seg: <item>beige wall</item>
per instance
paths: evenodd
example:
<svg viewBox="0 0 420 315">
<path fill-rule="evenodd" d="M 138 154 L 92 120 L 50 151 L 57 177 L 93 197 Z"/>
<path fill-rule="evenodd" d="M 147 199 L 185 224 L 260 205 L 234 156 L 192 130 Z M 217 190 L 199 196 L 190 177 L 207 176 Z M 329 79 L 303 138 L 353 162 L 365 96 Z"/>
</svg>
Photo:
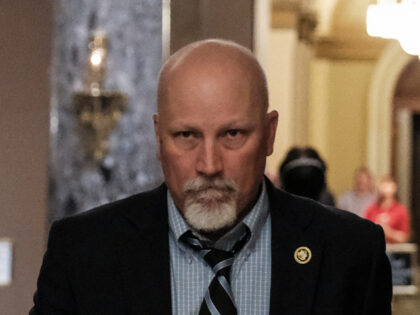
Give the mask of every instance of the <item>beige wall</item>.
<svg viewBox="0 0 420 315">
<path fill-rule="evenodd" d="M 284 158 L 287 151 L 294 145 L 306 145 L 309 139 L 308 132 L 308 106 L 309 102 L 308 89 L 309 91 L 310 62 L 312 55 L 311 48 L 306 44 L 298 39 L 298 35 L 296 30 L 288 28 L 281 29 L 271 29 L 269 36 L 269 47 L 267 55 L 267 59 L 263 64 L 265 67 L 269 88 L 270 100 L 270 110 L 277 110 L 279 113 L 279 119 L 274 150 L 273 154 L 267 159 L 267 170 L 272 173 L 277 172 L 279 165 Z"/>
<path fill-rule="evenodd" d="M 279 123 L 273 155 L 267 159 L 267 170 L 272 173 L 276 172 L 288 149 L 294 145 L 312 145 L 317 149 L 328 164 L 328 181 L 331 189 L 337 197 L 342 193 L 351 188 L 354 169 L 368 164 L 367 150 L 368 140 L 368 95 L 374 69 L 376 65 L 375 54 L 368 54 L 370 46 L 366 47 L 365 42 L 352 41 L 343 43 L 339 42 L 324 48 L 322 52 L 330 52 L 327 58 L 314 57 L 312 50 L 316 51 L 317 45 L 312 47 L 298 39 L 297 30 L 291 28 L 270 28 L 267 58 L 263 61 L 268 79 L 270 95 L 270 108 L 279 111 Z"/>
<path fill-rule="evenodd" d="M 294 96 L 295 64 L 295 60 L 297 44 L 297 34 L 295 30 L 289 29 L 273 29 L 270 34 L 269 50 L 266 71 L 268 83 L 269 93 L 270 110 L 277 110 L 279 113 L 279 118 L 273 154 L 267 159 L 267 170 L 273 173 L 276 172 L 280 162 L 283 158 L 286 151 L 290 146 L 294 144 L 295 138 L 292 132 L 295 121 L 294 116 L 295 100 Z"/>
<path fill-rule="evenodd" d="M 327 162 L 329 167 L 328 174 L 330 187 L 337 196 L 350 188 L 354 170 L 358 167 L 367 163 L 366 151 L 367 141 L 367 97 L 372 73 L 375 65 L 375 61 L 339 60 L 316 59 L 312 64 L 311 71 L 311 84 L 309 130 L 309 142 L 318 149 Z"/>
<path fill-rule="evenodd" d="M 16 1 L 0 0 L 0 149 L 0 237 L 12 238 L 14 245 L 13 278 L 11 286 L 0 288 L 0 313 L 10 315 L 28 314 L 45 246 L 46 235 L 45 231 L 47 200 L 47 173 L 49 106 L 49 85 L 48 68 L 50 63 L 52 10 L 51 1 Z"/>
<path fill-rule="evenodd" d="M 267 159 L 267 170 L 272 173 L 276 171 L 286 152 L 292 145 L 311 145 L 315 147 L 328 164 L 328 180 L 330 188 L 337 197 L 345 191 L 351 188 L 354 170 L 360 166 L 367 164 L 368 110 L 368 94 L 373 71 L 376 64 L 373 59 L 335 59 L 313 58 L 309 47 L 298 41 L 296 31 L 292 29 L 271 29 L 269 45 L 269 51 L 266 69 L 270 93 L 270 108 L 279 111 L 279 124 L 276 137 L 274 154 Z M 313 59 L 309 66 L 305 66 L 305 60 Z M 309 89 L 309 97 L 301 92 Z"/>
</svg>

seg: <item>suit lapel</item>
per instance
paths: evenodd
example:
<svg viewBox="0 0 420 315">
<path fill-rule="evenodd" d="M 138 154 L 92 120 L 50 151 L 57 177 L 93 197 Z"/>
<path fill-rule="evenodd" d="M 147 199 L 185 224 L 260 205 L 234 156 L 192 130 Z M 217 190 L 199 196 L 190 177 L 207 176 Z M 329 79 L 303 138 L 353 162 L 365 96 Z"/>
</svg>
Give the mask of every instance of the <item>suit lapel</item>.
<svg viewBox="0 0 420 315">
<path fill-rule="evenodd" d="M 317 281 L 324 245 L 324 241 L 315 235 L 313 228 L 310 224 L 314 215 L 314 210 L 310 203 L 305 202 L 281 191 L 277 193 L 270 183 L 268 189 L 270 201 L 270 205 L 272 220 L 272 273 L 270 307 L 270 314 L 281 314 L 306 315 L 311 314 L 312 307 L 316 289 Z M 301 264 L 296 261 L 295 256 L 295 251 L 300 247 L 305 247 L 310 250 L 312 257 L 306 264 Z"/>
<path fill-rule="evenodd" d="M 126 227 L 118 237 L 116 250 L 120 263 L 120 274 L 123 286 L 127 314 L 171 314 L 171 303 L 169 249 L 166 195 L 166 187 L 163 185 L 153 192 L 133 203 L 129 209 L 124 209 L 124 216 L 120 217 L 122 225 Z"/>
</svg>

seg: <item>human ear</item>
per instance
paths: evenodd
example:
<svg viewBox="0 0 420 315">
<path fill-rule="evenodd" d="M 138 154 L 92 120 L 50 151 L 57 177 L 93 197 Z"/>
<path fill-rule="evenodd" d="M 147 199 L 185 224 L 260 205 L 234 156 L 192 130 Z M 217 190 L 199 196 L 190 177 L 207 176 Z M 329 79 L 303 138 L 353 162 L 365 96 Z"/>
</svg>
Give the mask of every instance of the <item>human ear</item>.
<svg viewBox="0 0 420 315">
<path fill-rule="evenodd" d="M 153 117 L 154 126 L 156 142 L 157 146 L 157 150 L 156 155 L 159 160 L 161 159 L 161 149 L 159 131 L 159 116 L 158 114 L 154 114 Z"/>
<path fill-rule="evenodd" d="M 267 143 L 266 150 L 266 156 L 272 155 L 277 127 L 278 121 L 278 112 L 274 110 L 267 114 L 266 115 L 266 127 L 265 125 L 266 131 L 266 145 Z"/>
</svg>

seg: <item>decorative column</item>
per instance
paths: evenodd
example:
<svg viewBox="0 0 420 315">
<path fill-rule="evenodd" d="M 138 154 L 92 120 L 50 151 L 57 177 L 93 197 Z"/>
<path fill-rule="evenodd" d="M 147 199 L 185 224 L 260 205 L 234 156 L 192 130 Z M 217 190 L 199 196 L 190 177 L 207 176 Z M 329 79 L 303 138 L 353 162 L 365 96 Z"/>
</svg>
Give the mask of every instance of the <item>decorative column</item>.
<svg viewBox="0 0 420 315">
<path fill-rule="evenodd" d="M 315 15 L 310 7 L 303 1 L 298 0 L 292 1 L 273 1 L 271 21 L 271 30 L 269 47 L 267 74 L 270 92 L 270 107 L 279 111 L 279 120 L 274 153 L 268 160 L 268 169 L 272 172 L 276 172 L 279 164 L 290 147 L 294 145 L 303 145 L 308 143 L 308 126 L 309 94 L 310 64 L 313 54 L 312 36 L 317 22 Z"/>
<path fill-rule="evenodd" d="M 74 0 L 70 1 L 55 0 L 55 28 L 52 69 L 50 140 L 51 146 L 50 169 L 50 196 L 49 205 L 52 219 L 74 214 L 91 208 L 153 187 L 160 183 L 162 178 L 159 162 L 157 161 L 152 116 L 156 109 L 156 91 L 158 74 L 162 61 L 162 0 Z M 76 113 L 74 98 L 78 92 L 92 89 L 86 86 L 87 82 L 86 78 L 89 67 L 89 43 L 93 34 L 99 31 L 106 35 L 107 41 L 106 60 L 106 73 L 101 84 L 104 90 L 120 93 L 128 97 L 125 108 L 108 138 L 106 155 L 93 158 L 86 149 L 86 141 L 91 141 L 77 131 L 80 118 Z"/>
</svg>

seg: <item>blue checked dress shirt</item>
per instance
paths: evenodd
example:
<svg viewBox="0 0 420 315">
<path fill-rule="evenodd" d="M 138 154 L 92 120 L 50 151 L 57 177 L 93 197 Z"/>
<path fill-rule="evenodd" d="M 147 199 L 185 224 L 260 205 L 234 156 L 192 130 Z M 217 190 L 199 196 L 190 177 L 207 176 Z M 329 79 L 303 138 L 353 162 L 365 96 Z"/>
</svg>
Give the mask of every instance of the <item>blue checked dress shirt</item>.
<svg viewBox="0 0 420 315">
<path fill-rule="evenodd" d="M 213 247 L 224 250 L 230 250 L 238 240 L 246 226 L 251 230 L 251 236 L 248 242 L 235 258 L 232 268 L 231 279 L 231 285 L 235 302 L 239 315 L 269 314 L 271 277 L 271 221 L 269 213 L 269 204 L 264 181 L 262 189 L 258 199 L 250 213 L 233 229 L 216 242 Z M 169 236 L 170 254 L 172 314 L 177 315 L 197 315 L 208 287 L 214 276 L 213 272 L 209 265 L 201 258 L 199 254 L 179 240 L 181 236 L 190 229 L 177 209 L 168 190 L 168 201 L 169 223 L 170 227 Z"/>
</svg>

